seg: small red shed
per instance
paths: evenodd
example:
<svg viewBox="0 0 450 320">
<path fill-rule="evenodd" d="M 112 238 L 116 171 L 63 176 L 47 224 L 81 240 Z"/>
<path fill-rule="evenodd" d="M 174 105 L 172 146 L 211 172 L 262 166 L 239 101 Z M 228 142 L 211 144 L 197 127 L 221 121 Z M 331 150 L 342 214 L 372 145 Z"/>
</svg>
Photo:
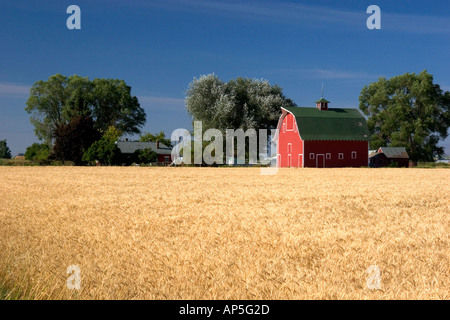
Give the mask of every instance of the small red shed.
<svg viewBox="0 0 450 320">
<path fill-rule="evenodd" d="M 402 167 L 409 168 L 409 156 L 406 150 L 406 148 L 402 147 L 380 147 L 377 152 L 373 153 L 369 155 L 369 166 L 377 168 L 378 167 L 394 166 L 398 167 Z"/>
<path fill-rule="evenodd" d="M 277 143 L 277 167 L 315 167 L 319 168 L 328 167 L 355 167 L 368 166 L 368 153 L 370 136 L 365 119 L 358 109 L 328 108 L 328 101 L 322 97 L 316 104 L 316 108 L 299 107 L 281 108 L 282 114 L 278 122 L 276 139 Z"/>
</svg>

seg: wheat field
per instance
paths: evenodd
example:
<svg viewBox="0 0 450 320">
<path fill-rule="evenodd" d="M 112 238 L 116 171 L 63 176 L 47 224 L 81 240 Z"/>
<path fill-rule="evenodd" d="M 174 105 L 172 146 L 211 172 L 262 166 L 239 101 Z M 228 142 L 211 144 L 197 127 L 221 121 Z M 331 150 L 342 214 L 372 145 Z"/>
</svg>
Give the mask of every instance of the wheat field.
<svg viewBox="0 0 450 320">
<path fill-rule="evenodd" d="M 9 289 L 6 298 L 43 299 L 450 299 L 449 245 L 450 169 L 281 169 L 275 176 L 262 176 L 258 168 L 173 168 L 105 167 L 0 167 L 0 285 Z M 67 267 L 76 265 L 81 273 L 80 289 L 69 289 Z"/>
</svg>

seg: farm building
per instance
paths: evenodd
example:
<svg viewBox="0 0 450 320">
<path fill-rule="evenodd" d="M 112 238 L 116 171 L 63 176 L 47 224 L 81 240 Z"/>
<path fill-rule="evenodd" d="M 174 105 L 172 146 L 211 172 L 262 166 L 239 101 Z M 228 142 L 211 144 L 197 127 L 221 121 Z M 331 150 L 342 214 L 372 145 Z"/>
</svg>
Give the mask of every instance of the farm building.
<svg viewBox="0 0 450 320">
<path fill-rule="evenodd" d="M 438 159 L 434 162 L 438 163 L 441 163 L 450 164 L 450 159 L 446 159 L 445 158 L 441 159 Z"/>
<path fill-rule="evenodd" d="M 344 167 L 355 167 L 368 166 L 368 153 L 369 147 L 368 143 L 370 136 L 365 119 L 358 109 L 328 108 L 328 101 L 322 97 L 316 104 L 316 108 L 299 107 L 281 108 L 282 114 L 278 122 L 276 139 L 277 143 L 277 167 L 315 167 L 319 168 Z"/>
<path fill-rule="evenodd" d="M 376 152 L 372 153 L 369 157 L 369 167 L 384 167 L 388 166 L 393 165 L 400 167 L 409 167 L 409 156 L 404 147 L 380 147 Z"/>
<path fill-rule="evenodd" d="M 150 148 L 157 153 L 158 157 L 157 162 L 161 164 L 171 164 L 171 150 L 173 149 L 158 141 L 154 142 L 146 142 L 124 141 L 117 141 L 116 143 L 122 154 L 125 159 L 132 159 L 134 155 L 137 150 L 142 150 Z"/>
<path fill-rule="evenodd" d="M 25 154 L 23 153 L 19 153 L 12 159 L 17 160 L 25 160 Z"/>
</svg>

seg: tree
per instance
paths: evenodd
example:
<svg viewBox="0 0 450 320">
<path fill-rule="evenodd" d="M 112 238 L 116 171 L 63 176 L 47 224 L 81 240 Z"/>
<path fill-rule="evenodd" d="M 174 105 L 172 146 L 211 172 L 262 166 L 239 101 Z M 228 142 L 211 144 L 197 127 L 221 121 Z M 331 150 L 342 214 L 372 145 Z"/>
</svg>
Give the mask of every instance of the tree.
<svg viewBox="0 0 450 320">
<path fill-rule="evenodd" d="M 93 143 L 84 153 L 82 159 L 91 164 L 95 164 L 97 160 L 102 164 L 111 165 L 118 164 L 120 157 L 120 151 L 116 144 L 116 142 L 122 134 L 117 128 L 112 126 L 102 135 L 101 139 Z"/>
<path fill-rule="evenodd" d="M 68 77 L 58 74 L 50 77 L 45 81 L 37 81 L 30 90 L 30 95 L 25 109 L 31 116 L 31 122 L 35 128 L 35 133 L 40 140 L 44 140 L 47 144 L 52 145 L 56 128 L 69 123 L 73 117 L 79 117 L 90 116 L 93 120 L 95 129 L 106 131 L 109 126 L 114 126 L 124 133 L 139 133 L 141 128 L 146 122 L 146 113 L 140 106 L 137 98 L 131 95 L 131 89 L 123 80 L 111 79 L 95 79 L 91 81 L 86 77 L 82 77 L 75 75 Z"/>
<path fill-rule="evenodd" d="M 264 80 L 257 80 L 240 77 L 225 83 L 212 73 L 193 80 L 190 84 L 187 92 L 186 105 L 188 113 L 197 121 L 202 121 L 202 127 L 203 131 L 213 128 L 223 131 L 227 129 L 272 129 L 276 127 L 279 117 L 280 111 L 280 107 L 291 107 L 295 106 L 294 102 L 284 96 L 280 87 L 270 85 L 268 81 Z"/>
<path fill-rule="evenodd" d="M 53 133 L 56 127 L 66 121 L 64 118 L 65 111 L 67 107 L 68 91 L 66 90 L 68 78 L 60 74 L 53 75 L 46 81 L 37 81 L 30 90 L 30 96 L 27 101 L 25 110 L 32 115 L 30 121 L 35 127 L 35 133 L 38 138 L 49 144 L 51 144 Z"/>
<path fill-rule="evenodd" d="M 144 142 L 154 142 L 159 141 L 169 147 L 173 146 L 170 140 L 171 139 L 167 139 L 164 132 L 162 131 L 161 131 L 157 134 L 152 134 L 148 132 L 144 132 L 144 133 L 140 135 L 139 141 Z"/>
<path fill-rule="evenodd" d="M 433 158 L 442 156 L 444 152 L 443 148 L 438 145 L 440 139 L 445 139 L 448 135 L 448 128 L 450 124 L 450 91 L 443 92 L 438 84 L 433 84 L 433 77 L 426 70 L 418 74 L 408 73 L 388 79 L 383 78 L 363 88 L 359 97 L 360 103 L 359 108 L 368 118 L 368 127 L 372 134 L 371 148 L 376 149 L 382 146 L 399 146 L 406 147 L 411 159 L 414 163 L 421 161 L 433 161 Z"/>
<path fill-rule="evenodd" d="M 140 128 L 146 123 L 146 113 L 140 106 L 137 97 L 131 95 L 131 87 L 127 86 L 123 80 L 111 79 L 99 79 L 97 78 L 92 81 L 93 86 L 92 95 L 92 100 L 93 106 L 92 113 L 95 120 L 96 128 L 100 130 L 106 130 L 111 126 L 115 127 L 124 134 L 133 134 L 140 133 Z"/>
<path fill-rule="evenodd" d="M 88 77 L 82 77 L 75 75 L 68 78 L 66 89 L 68 97 L 66 101 L 67 105 L 63 112 L 63 118 L 69 121 L 74 117 L 79 117 L 92 116 L 92 103 L 93 97 L 92 92 L 94 88 L 94 84 L 90 81 Z"/>
<path fill-rule="evenodd" d="M 2 158 L 7 159 L 11 159 L 11 152 L 7 144 L 7 141 L 5 140 L 0 140 L 0 159 Z"/>
<path fill-rule="evenodd" d="M 201 76 L 199 79 L 194 78 L 187 91 L 186 103 L 187 111 L 195 121 L 201 121 L 203 134 L 208 129 L 218 129 L 224 134 L 227 129 L 241 129 L 245 131 L 249 129 L 255 129 L 257 132 L 257 137 L 259 140 L 259 133 L 258 129 L 275 129 L 279 119 L 281 107 L 292 107 L 296 106 L 292 100 L 285 97 L 280 87 L 276 85 L 272 86 L 267 80 L 263 80 L 251 79 L 239 77 L 226 83 L 213 74 Z M 247 140 L 244 144 L 248 145 Z M 225 138 L 223 142 L 225 145 Z"/>
<path fill-rule="evenodd" d="M 155 162 L 158 160 L 158 156 L 156 152 L 149 148 L 147 148 L 145 149 L 136 151 L 137 155 L 137 159 L 141 162 L 139 163 L 150 163 Z"/>
<path fill-rule="evenodd" d="M 42 161 L 48 159 L 51 153 L 50 146 L 49 148 L 48 144 L 43 143 L 41 144 L 37 143 L 33 143 L 31 146 L 27 147 L 25 154 L 25 159 L 30 160 L 37 160 Z"/>
<path fill-rule="evenodd" d="M 94 123 L 91 117 L 87 116 L 77 116 L 72 118 L 68 124 L 59 124 L 54 131 L 55 142 L 53 148 L 53 152 L 52 156 L 56 159 L 64 161 L 73 161 L 74 165 L 82 165 L 83 163 L 82 159 L 84 151 L 90 147 L 100 136 L 99 131 L 94 128 Z"/>
</svg>

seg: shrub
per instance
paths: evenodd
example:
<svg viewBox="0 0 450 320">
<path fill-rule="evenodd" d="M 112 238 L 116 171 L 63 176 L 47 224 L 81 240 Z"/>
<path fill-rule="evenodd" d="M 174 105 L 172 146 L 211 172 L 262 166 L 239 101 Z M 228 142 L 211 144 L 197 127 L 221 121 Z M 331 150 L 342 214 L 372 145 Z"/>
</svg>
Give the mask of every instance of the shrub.
<svg viewBox="0 0 450 320">
<path fill-rule="evenodd" d="M 121 132 L 114 127 L 110 127 L 103 135 L 101 139 L 95 142 L 85 151 L 83 155 L 82 160 L 91 164 L 95 164 L 97 160 L 102 164 L 109 165 L 113 165 L 118 164 L 120 156 L 120 151 L 116 144 L 116 142 L 121 135 Z"/>
<path fill-rule="evenodd" d="M 40 144 L 38 143 L 34 143 L 26 149 L 25 155 L 25 159 L 28 160 L 37 160 L 42 161 L 47 160 L 50 155 L 50 148 L 47 143 Z"/>
</svg>

